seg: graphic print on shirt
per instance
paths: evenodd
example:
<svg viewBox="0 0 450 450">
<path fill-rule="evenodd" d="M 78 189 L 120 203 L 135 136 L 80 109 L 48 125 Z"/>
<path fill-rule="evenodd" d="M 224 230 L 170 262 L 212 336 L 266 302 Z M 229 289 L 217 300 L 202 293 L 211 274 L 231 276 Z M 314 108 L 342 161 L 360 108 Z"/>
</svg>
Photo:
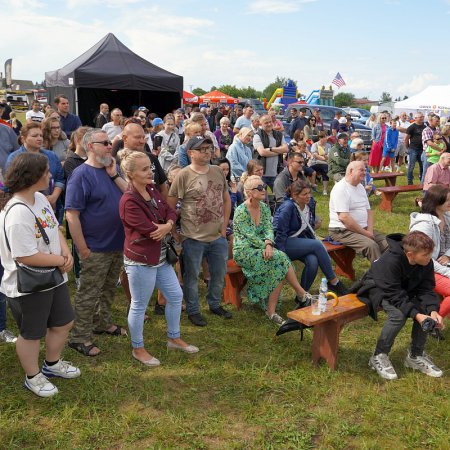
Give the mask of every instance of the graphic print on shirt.
<svg viewBox="0 0 450 450">
<path fill-rule="evenodd" d="M 53 229 L 57 226 L 57 222 L 55 217 L 54 216 L 52 211 L 47 207 L 43 207 L 41 210 L 40 215 L 38 219 L 41 225 L 44 229 L 46 228 Z M 42 237 L 39 229 L 36 223 L 35 224 L 35 235 L 36 239 L 38 239 Z"/>
<path fill-rule="evenodd" d="M 223 216 L 223 206 L 222 195 L 223 185 L 219 183 L 220 184 L 213 185 L 213 181 L 209 180 L 207 186 L 205 186 L 200 179 L 197 183 L 196 189 L 199 194 L 195 196 L 196 208 L 196 225 L 205 224 L 211 222 L 219 222 Z"/>
</svg>

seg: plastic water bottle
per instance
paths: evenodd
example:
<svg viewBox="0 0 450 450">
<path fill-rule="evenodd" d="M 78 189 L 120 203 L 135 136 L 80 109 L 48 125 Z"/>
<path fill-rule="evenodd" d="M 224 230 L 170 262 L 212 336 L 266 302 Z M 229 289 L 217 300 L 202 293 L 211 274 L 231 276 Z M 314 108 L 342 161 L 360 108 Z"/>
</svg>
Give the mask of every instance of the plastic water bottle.
<svg viewBox="0 0 450 450">
<path fill-rule="evenodd" d="M 322 278 L 319 289 L 319 301 L 318 299 L 320 313 L 325 312 L 326 312 L 327 308 L 327 295 L 328 287 L 326 278 Z"/>
</svg>

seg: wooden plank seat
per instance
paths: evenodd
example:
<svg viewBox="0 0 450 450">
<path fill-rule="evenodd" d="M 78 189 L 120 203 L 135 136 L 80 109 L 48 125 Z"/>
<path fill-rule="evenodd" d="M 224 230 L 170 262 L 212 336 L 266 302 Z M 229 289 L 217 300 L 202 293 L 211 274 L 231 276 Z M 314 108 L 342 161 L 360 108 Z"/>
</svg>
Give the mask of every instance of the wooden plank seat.
<svg viewBox="0 0 450 450">
<path fill-rule="evenodd" d="M 384 180 L 385 184 L 385 186 L 395 186 L 397 177 L 406 175 L 402 172 L 379 172 L 375 173 L 371 173 L 370 176 L 371 176 L 373 180 Z"/>
<path fill-rule="evenodd" d="M 333 300 L 328 301 L 327 311 L 318 315 L 312 315 L 312 308 L 308 307 L 293 311 L 287 313 L 288 317 L 301 323 L 307 326 L 313 327 L 312 358 L 313 363 L 317 365 L 321 359 L 325 360 L 330 368 L 335 370 L 337 362 L 340 333 L 345 324 L 364 317 L 368 315 L 368 307 L 358 299 L 355 294 L 349 294 L 339 298 L 339 306 L 333 307 Z"/>
<path fill-rule="evenodd" d="M 389 186 L 377 188 L 377 190 L 381 192 L 382 197 L 381 203 L 379 208 L 385 211 L 392 212 L 393 208 L 393 202 L 396 197 L 399 193 L 405 192 L 422 191 L 424 185 L 420 184 L 416 184 L 418 185 L 413 185 Z"/>
<path fill-rule="evenodd" d="M 224 303 L 230 303 L 236 306 L 237 309 L 241 309 L 242 301 L 240 293 L 246 283 L 246 279 L 241 269 L 234 260 L 228 260 L 227 265 L 227 273 L 225 277 L 225 282 L 223 294 Z M 340 276 L 345 276 L 351 280 L 355 280 L 355 272 L 352 266 L 356 251 L 342 244 L 335 245 L 325 241 L 322 241 L 330 256 L 336 264 L 336 274 Z"/>
</svg>

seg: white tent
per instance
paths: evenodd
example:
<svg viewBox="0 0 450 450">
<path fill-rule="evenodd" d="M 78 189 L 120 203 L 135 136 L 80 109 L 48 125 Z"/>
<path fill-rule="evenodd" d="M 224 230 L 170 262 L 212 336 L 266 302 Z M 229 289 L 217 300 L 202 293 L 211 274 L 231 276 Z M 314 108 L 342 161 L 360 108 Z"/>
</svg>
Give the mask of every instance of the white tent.
<svg viewBox="0 0 450 450">
<path fill-rule="evenodd" d="M 441 116 L 450 116 L 450 85 L 442 85 L 440 86 L 430 86 L 420 93 L 405 100 L 395 103 L 394 108 L 394 113 L 398 114 L 402 112 L 413 113 L 419 111 L 424 113 L 433 112 Z"/>
</svg>

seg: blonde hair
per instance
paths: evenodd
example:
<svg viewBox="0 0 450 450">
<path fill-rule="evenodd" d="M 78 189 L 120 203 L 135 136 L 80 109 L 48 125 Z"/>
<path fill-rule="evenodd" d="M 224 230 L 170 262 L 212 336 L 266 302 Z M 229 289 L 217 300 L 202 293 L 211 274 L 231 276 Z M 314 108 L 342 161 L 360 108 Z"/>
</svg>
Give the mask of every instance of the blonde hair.
<svg viewBox="0 0 450 450">
<path fill-rule="evenodd" d="M 245 197 L 248 198 L 248 192 L 252 190 L 252 186 L 256 180 L 262 183 L 262 180 L 260 176 L 256 175 L 249 175 L 251 176 L 247 176 L 243 183 L 244 193 Z"/>
<path fill-rule="evenodd" d="M 16 114 L 13 110 L 11 113 L 10 111 L 10 123 L 13 128 L 15 128 L 17 125 L 17 121 Z"/>
<path fill-rule="evenodd" d="M 242 127 L 239 131 L 237 135 L 241 140 L 246 137 L 249 133 L 253 133 L 253 130 L 250 128 L 246 127 Z"/>
<path fill-rule="evenodd" d="M 141 158 L 145 158 L 149 159 L 146 153 L 138 151 L 131 150 L 127 148 L 122 149 L 117 154 L 120 160 L 120 165 L 121 171 L 126 181 L 131 182 L 129 174 L 134 172 L 136 169 L 136 160 Z"/>
<path fill-rule="evenodd" d="M 185 125 L 184 129 L 186 138 L 188 138 L 192 137 L 195 132 L 201 132 L 202 130 L 202 126 L 198 123 L 192 121 L 188 119 L 189 120 L 185 121 Z"/>
</svg>

